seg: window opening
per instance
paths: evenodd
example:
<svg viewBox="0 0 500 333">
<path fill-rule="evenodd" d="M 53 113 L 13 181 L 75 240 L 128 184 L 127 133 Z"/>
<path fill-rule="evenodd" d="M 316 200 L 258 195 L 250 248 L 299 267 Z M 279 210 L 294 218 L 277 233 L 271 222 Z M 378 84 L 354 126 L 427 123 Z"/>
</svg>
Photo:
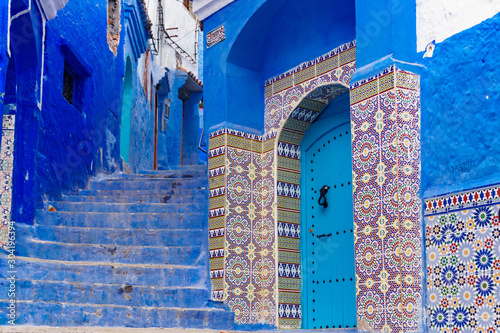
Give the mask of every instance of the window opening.
<svg viewBox="0 0 500 333">
<path fill-rule="evenodd" d="M 67 67 L 66 64 L 64 69 L 63 84 L 63 96 L 69 103 L 73 105 L 74 104 L 75 84 L 75 78 L 74 76 Z"/>
</svg>

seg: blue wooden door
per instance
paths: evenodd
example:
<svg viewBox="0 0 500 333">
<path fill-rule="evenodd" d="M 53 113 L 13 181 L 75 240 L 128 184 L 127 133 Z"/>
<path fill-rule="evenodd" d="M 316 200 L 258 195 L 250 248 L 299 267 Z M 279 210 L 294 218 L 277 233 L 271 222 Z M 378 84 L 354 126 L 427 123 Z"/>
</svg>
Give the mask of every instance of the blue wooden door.
<svg viewBox="0 0 500 333">
<path fill-rule="evenodd" d="M 353 225 L 351 143 L 350 127 L 348 113 L 334 114 L 327 109 L 313 125 L 307 134 L 302 146 L 303 151 L 302 168 L 302 227 L 303 285 L 304 328 L 313 329 L 356 327 L 356 309 Z M 318 201 L 324 186 L 330 187 L 325 196 L 327 205 L 320 205 Z M 319 202 L 324 204 L 324 198 Z"/>
</svg>

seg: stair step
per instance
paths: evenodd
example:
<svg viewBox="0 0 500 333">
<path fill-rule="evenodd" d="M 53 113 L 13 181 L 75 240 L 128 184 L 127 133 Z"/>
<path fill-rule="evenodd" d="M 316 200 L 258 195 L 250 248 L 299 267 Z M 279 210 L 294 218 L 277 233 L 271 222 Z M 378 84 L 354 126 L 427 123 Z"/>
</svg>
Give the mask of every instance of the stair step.
<svg viewBox="0 0 500 333">
<path fill-rule="evenodd" d="M 133 214 L 125 213 L 105 213 L 99 212 L 95 213 L 85 212 L 63 212 L 37 211 L 36 216 L 36 224 L 41 225 L 78 227 L 103 228 L 119 228 L 128 229 L 132 228 L 147 229 L 201 229 L 203 219 L 207 212 L 196 212 L 183 214 L 173 213 L 166 214 L 150 213 L 137 213 Z"/>
<path fill-rule="evenodd" d="M 207 188 L 208 182 L 206 178 L 194 178 L 190 179 L 178 178 L 172 178 L 168 179 L 151 179 L 138 181 L 133 179 L 128 180 L 126 179 L 103 181 L 93 181 L 90 185 L 90 189 L 97 190 L 157 190 L 162 189 L 166 190 L 177 189 L 196 189 Z"/>
<path fill-rule="evenodd" d="M 49 260 L 78 261 L 104 262 L 115 263 L 137 264 L 145 262 L 149 264 L 162 264 L 166 263 L 174 265 L 196 265 L 200 259 L 201 251 L 201 246 L 176 246 L 162 247 L 91 244 L 63 243 L 44 241 L 33 239 L 25 239 L 24 243 L 16 248 L 17 255 L 25 257 L 31 257 Z M 17 238 L 23 239 L 21 235 Z"/>
<path fill-rule="evenodd" d="M 210 295 L 207 289 L 203 288 L 183 287 L 159 287 L 113 284 L 77 283 L 71 283 L 58 281 L 16 280 L 16 300 L 21 301 L 28 301 L 32 300 L 48 302 L 75 303 L 88 304 L 115 305 L 141 307 L 174 307 L 197 308 L 207 306 Z M 8 279 L 0 279 L 0 295 L 7 295 L 9 289 L 10 283 Z"/>
<path fill-rule="evenodd" d="M 207 168 L 202 170 L 173 170 L 151 171 L 141 171 L 137 174 L 123 174 L 123 178 L 133 178 L 146 179 L 150 178 L 152 179 L 157 178 L 161 179 L 162 178 L 184 178 L 207 177 Z"/>
<path fill-rule="evenodd" d="M 122 196 L 64 196 L 62 200 L 69 202 L 91 202 L 114 203 L 140 203 L 163 204 L 165 203 L 180 204 L 205 203 L 208 202 L 208 198 L 204 195 L 198 194 L 200 195 L 186 196 L 155 195 L 151 196 L 130 196 L 126 197 Z"/>
<path fill-rule="evenodd" d="M 19 234 L 34 237 L 40 240 L 67 243 L 92 244 L 108 244 L 139 246 L 186 246 L 194 244 L 202 244 L 204 233 L 202 229 L 187 230 L 185 229 L 127 229 L 105 228 L 91 228 L 56 226 L 44 226 L 42 225 L 32 226 L 17 223 L 16 228 Z"/>
<path fill-rule="evenodd" d="M 176 189 L 142 190 L 80 190 L 78 194 L 81 196 L 113 196 L 126 197 L 149 196 L 168 196 L 172 198 L 176 196 L 207 196 L 207 191 L 205 187 L 200 189 Z"/>
<path fill-rule="evenodd" d="M 207 165 L 182 165 L 178 166 L 171 166 L 170 168 L 173 170 L 207 170 Z"/>
<path fill-rule="evenodd" d="M 18 301 L 16 305 L 16 312 L 22 314 L 16 320 L 17 325 L 51 326 L 58 327 L 111 327 L 115 326 L 126 327 L 154 327 L 177 328 L 210 329 L 230 330 L 234 328 L 234 313 L 218 309 L 194 309 L 146 307 L 112 306 L 70 303 Z M 0 307 L 7 309 L 8 301 L 0 301 Z"/>
<path fill-rule="evenodd" d="M 72 262 L 57 260 L 47 260 L 17 256 L 16 261 L 17 280 L 36 280 L 55 281 L 73 283 L 90 283 L 151 286 L 170 287 L 192 286 L 204 283 L 207 277 L 207 271 L 204 267 L 196 266 L 174 265 L 128 264 L 124 264 L 101 262 L 90 262 L 86 261 L 78 262 Z M 7 270 L 4 269 L 0 271 L 0 279 L 7 279 L 9 276 Z M 0 259 L 1 267 L 6 267 L 6 258 L 4 254 Z"/>
<path fill-rule="evenodd" d="M 206 203 L 202 204 L 198 203 L 184 204 L 157 204 L 123 203 L 112 203 L 76 202 L 48 202 L 48 204 L 54 207 L 57 211 L 76 212 L 92 212 L 99 213 L 97 212 L 122 213 L 176 213 L 180 214 L 194 212 L 205 211 L 209 208 Z"/>
</svg>

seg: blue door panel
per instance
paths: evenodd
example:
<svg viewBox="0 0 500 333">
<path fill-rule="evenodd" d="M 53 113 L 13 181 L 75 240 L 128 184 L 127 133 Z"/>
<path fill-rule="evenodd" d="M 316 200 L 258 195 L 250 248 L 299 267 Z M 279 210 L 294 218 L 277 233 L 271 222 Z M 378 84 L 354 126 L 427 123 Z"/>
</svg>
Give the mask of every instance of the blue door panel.
<svg viewBox="0 0 500 333">
<path fill-rule="evenodd" d="M 303 271 L 303 294 L 304 328 L 310 329 L 356 327 L 356 311 L 353 226 L 351 140 L 349 122 L 338 117 L 331 117 L 323 120 L 323 124 L 316 126 L 322 129 L 322 133 L 316 133 L 317 138 L 302 152 L 302 219 L 303 228 L 302 239 Z M 318 204 L 321 188 L 325 185 L 330 187 L 326 196 L 328 207 L 323 207 Z"/>
</svg>

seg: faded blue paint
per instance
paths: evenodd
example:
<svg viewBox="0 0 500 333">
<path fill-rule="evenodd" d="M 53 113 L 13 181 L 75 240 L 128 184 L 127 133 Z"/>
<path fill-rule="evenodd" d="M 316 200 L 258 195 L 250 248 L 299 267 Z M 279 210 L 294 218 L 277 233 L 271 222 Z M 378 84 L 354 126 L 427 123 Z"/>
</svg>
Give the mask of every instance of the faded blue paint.
<svg viewBox="0 0 500 333">
<path fill-rule="evenodd" d="M 355 39 L 355 10 L 353 2 L 329 1 L 308 1 L 261 0 L 257 1 L 236 1 L 204 20 L 204 29 L 206 33 L 221 25 L 225 26 L 226 40 L 205 50 L 204 68 L 205 86 L 204 106 L 205 110 L 205 137 L 216 128 L 226 126 L 259 134 L 264 128 L 263 119 L 264 101 L 263 92 L 265 80 L 286 71 L 302 62 L 311 60 L 344 43 Z"/>
<path fill-rule="evenodd" d="M 500 105 L 500 72 L 498 52 L 500 48 L 500 13 L 476 26 L 455 35 L 436 45 L 433 57 L 423 59 L 423 64 L 428 68 L 422 76 L 421 89 L 422 123 L 422 193 L 425 198 L 486 185 L 500 183 L 500 138 L 498 134 Z"/>
</svg>

